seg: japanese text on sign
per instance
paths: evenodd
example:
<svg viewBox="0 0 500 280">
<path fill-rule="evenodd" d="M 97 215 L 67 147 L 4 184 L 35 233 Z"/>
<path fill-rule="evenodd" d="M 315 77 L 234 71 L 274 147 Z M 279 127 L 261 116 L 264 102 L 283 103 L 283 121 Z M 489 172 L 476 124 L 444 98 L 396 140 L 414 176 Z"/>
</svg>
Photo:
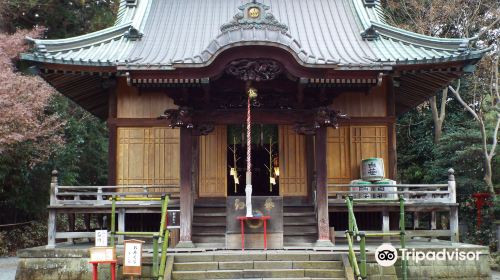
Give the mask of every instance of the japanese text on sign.
<svg viewBox="0 0 500 280">
<path fill-rule="evenodd" d="M 107 245 L 107 241 L 108 237 L 107 234 L 107 230 L 96 230 L 95 233 L 95 246 L 98 247 L 106 247 Z"/>
<path fill-rule="evenodd" d="M 125 256 L 124 265 L 127 266 L 141 266 L 141 254 L 142 244 L 138 243 L 126 243 L 125 246 Z"/>
</svg>

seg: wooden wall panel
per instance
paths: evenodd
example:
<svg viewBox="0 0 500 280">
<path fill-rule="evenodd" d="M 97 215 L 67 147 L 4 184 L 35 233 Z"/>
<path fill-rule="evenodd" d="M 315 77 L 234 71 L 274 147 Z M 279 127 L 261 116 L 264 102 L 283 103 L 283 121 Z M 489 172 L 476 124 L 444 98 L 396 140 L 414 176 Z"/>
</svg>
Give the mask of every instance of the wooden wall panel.
<svg viewBox="0 0 500 280">
<path fill-rule="evenodd" d="M 342 126 L 337 129 L 329 128 L 327 132 L 327 184 L 348 184 L 352 180 L 360 179 L 360 165 L 362 160 L 371 157 L 378 157 L 384 159 L 385 171 L 385 176 L 388 177 L 390 167 L 389 158 L 388 127 L 385 125 L 348 125 Z M 349 188 L 329 187 L 328 192 L 346 190 Z"/>
<path fill-rule="evenodd" d="M 279 127 L 279 147 L 280 169 L 280 176 L 279 180 L 280 188 L 280 195 L 285 196 L 307 196 L 307 170 L 305 136 L 303 135 L 299 135 L 294 131 L 292 126 L 283 125 Z"/>
<path fill-rule="evenodd" d="M 360 91 L 344 92 L 337 96 L 330 107 L 336 110 L 339 110 L 351 117 L 383 117 L 387 116 L 387 94 L 384 85 L 379 87 L 374 87 L 367 93 Z"/>
<path fill-rule="evenodd" d="M 206 136 L 200 136 L 199 163 L 199 197 L 225 197 L 227 194 L 227 126 L 216 126 L 213 132 Z"/>
<path fill-rule="evenodd" d="M 350 148 L 350 130 L 348 126 L 342 126 L 337 129 L 331 128 L 327 128 L 327 184 L 348 184 L 351 180 Z M 335 191 L 344 190 L 348 188 L 341 188 L 329 187 L 329 191 Z"/>
<path fill-rule="evenodd" d="M 387 177 L 389 168 L 388 145 L 388 135 L 387 126 L 351 126 L 350 130 L 351 138 L 350 143 L 351 165 L 351 177 L 356 179 L 360 178 L 360 164 L 363 159 L 374 157 L 383 158 L 385 169 L 385 176 Z"/>
<path fill-rule="evenodd" d="M 166 109 L 177 108 L 172 99 L 162 92 L 149 92 L 139 93 L 138 89 L 135 87 L 128 86 L 124 79 L 119 79 L 117 87 L 117 118 L 158 118 Z"/>
<path fill-rule="evenodd" d="M 178 190 L 180 176 L 179 163 L 180 156 L 179 151 L 179 130 L 162 127 L 119 127 L 117 130 L 117 185 L 175 185 L 175 188 L 156 188 L 152 191 L 161 192 L 174 192 L 173 196 L 178 196 L 179 188 Z M 143 191 L 141 190 L 132 190 L 135 191 Z"/>
</svg>

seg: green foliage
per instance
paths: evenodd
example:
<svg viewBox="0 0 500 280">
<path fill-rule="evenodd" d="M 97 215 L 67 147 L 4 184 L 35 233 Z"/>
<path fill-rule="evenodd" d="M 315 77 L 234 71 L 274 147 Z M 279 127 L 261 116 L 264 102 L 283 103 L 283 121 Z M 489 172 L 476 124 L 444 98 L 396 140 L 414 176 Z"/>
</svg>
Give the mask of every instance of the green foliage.
<svg viewBox="0 0 500 280">
<path fill-rule="evenodd" d="M 11 230 L 5 231 L 0 231 L 0 256 L 13 255 L 16 251 L 20 249 L 38 246 L 45 243 L 47 238 L 47 226 L 45 222 L 33 222 L 31 223 Z"/>
<path fill-rule="evenodd" d="M 0 158 L 0 201 L 2 202 L 0 214 L 0 223 L 11 223 L 33 219 L 40 219 L 44 217 L 46 207 L 49 197 L 50 174 L 52 169 L 58 169 L 60 184 L 65 185 L 105 185 L 107 181 L 107 129 L 104 123 L 83 110 L 64 97 L 56 96 L 52 102 L 52 107 L 47 110 L 56 110 L 66 121 L 64 136 L 66 143 L 63 147 L 52 154 L 48 161 L 42 162 L 33 166 L 29 163 L 33 157 L 33 146 L 38 143 L 26 142 L 21 143 Z"/>
<path fill-rule="evenodd" d="M 65 145 L 51 154 L 48 160 L 33 160 L 40 158 L 38 149 L 40 143 L 29 141 L 19 143 L 0 156 L 0 224 L 23 222 L 29 220 L 40 220 L 28 227 L 0 232 L 0 255 L 15 252 L 17 248 L 31 247 L 44 244 L 46 240 L 46 206 L 49 200 L 50 173 L 54 169 L 58 169 L 60 184 L 65 185 L 107 185 L 107 169 L 108 148 L 107 129 L 104 123 L 64 97 L 57 95 L 51 100 L 50 105 L 46 110 L 47 115 L 58 114 L 65 121 L 64 128 Z M 74 36 L 98 30 L 112 25 L 119 0 L 87 0 L 71 1 L 49 0 L 0 0 L 0 30 L 12 32 L 17 28 L 31 28 L 36 25 L 47 26 L 46 36 L 50 38 L 60 38 Z"/>
<path fill-rule="evenodd" d="M 31 28 L 36 25 L 46 26 L 47 30 L 46 34 L 48 38 L 64 38 L 102 29 L 109 26 L 114 20 L 119 1 L 117 0 L 77 0 L 70 1 L 52 0 L 6 0 L 0 7 L 3 8 L 0 12 L 1 25 L 5 31 L 12 32 L 17 28 Z"/>
</svg>

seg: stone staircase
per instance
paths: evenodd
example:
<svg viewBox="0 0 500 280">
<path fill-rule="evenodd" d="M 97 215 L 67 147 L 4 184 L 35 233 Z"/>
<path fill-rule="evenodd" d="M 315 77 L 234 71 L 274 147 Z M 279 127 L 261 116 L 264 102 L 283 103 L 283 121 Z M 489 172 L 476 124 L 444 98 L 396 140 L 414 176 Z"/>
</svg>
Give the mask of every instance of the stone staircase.
<svg viewBox="0 0 500 280">
<path fill-rule="evenodd" d="M 192 240 L 196 245 L 198 247 L 225 248 L 226 220 L 226 210 L 225 199 L 204 199 L 202 200 L 197 200 L 194 206 L 193 219 Z"/>
<path fill-rule="evenodd" d="M 285 205 L 283 209 L 284 246 L 310 246 L 317 241 L 318 236 L 317 229 L 316 216 L 313 206 L 293 205 Z"/>
<path fill-rule="evenodd" d="M 255 279 L 332 279 L 336 280 L 345 279 L 345 273 L 341 254 L 337 253 L 312 252 L 264 251 L 231 251 L 217 252 L 210 253 L 178 253 L 174 255 L 174 261 L 171 279 L 175 280 L 194 279 Z"/>
</svg>

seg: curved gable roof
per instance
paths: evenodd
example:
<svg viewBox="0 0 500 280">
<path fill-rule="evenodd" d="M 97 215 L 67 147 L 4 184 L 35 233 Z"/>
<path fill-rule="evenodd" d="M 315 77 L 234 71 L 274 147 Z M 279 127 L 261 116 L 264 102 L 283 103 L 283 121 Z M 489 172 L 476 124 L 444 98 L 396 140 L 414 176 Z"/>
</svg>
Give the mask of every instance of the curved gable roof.
<svg viewBox="0 0 500 280">
<path fill-rule="evenodd" d="M 276 23 L 288 28 L 281 30 L 257 23 L 252 26 L 242 26 L 226 30 L 220 27 L 232 22 L 241 11 L 238 7 L 253 2 L 249 0 L 230 1 L 222 0 L 136 0 L 137 4 L 129 6 L 125 0 L 121 2 L 116 24 L 112 27 L 96 32 L 72 38 L 55 40 L 35 40 L 35 52 L 22 55 L 23 59 L 43 62 L 78 65 L 105 66 L 115 66 L 119 69 L 167 70 L 182 67 L 202 67 L 211 63 L 220 52 L 233 46 L 250 45 L 267 45 L 281 47 L 292 53 L 300 64 L 310 67 L 329 67 L 339 69 L 388 69 L 397 64 L 431 63 L 479 58 L 484 50 L 474 50 L 469 47 L 470 39 L 444 39 L 425 36 L 393 27 L 385 23 L 379 1 L 359 0 L 261 0 L 258 5 L 270 7 L 265 12 L 271 14 Z"/>
</svg>

